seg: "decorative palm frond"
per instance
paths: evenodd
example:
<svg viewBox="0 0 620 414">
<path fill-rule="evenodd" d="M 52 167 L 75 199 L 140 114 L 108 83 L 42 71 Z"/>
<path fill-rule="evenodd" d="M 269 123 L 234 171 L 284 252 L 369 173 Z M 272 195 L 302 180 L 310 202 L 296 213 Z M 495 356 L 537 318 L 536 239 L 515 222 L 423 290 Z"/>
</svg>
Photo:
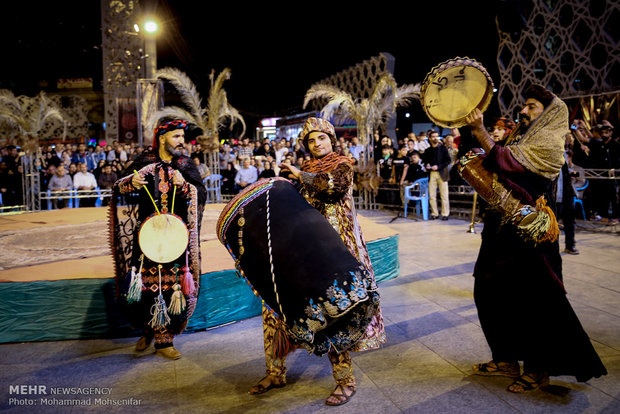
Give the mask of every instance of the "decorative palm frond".
<svg viewBox="0 0 620 414">
<path fill-rule="evenodd" d="M 421 84 L 406 84 L 401 86 L 397 88 L 395 97 L 397 106 L 406 106 L 410 104 L 415 100 L 420 100 Z"/>
<path fill-rule="evenodd" d="M 242 116 L 238 111 L 238 110 L 233 107 L 228 105 L 224 110 L 221 116 L 223 120 L 228 118 L 229 122 L 231 131 L 236 122 L 239 122 L 242 126 L 242 131 L 240 135 L 240 138 L 244 136 L 246 131 L 246 125 L 244 120 Z"/>
<path fill-rule="evenodd" d="M 202 109 L 202 101 L 194 85 L 187 75 L 177 69 L 171 68 L 164 68 L 157 71 L 157 78 L 168 80 L 178 91 L 187 109 L 176 107 L 165 107 L 149 116 L 147 122 L 149 129 L 154 129 L 157 120 L 164 116 L 171 116 L 184 119 L 197 126 L 203 133 L 195 138 L 208 152 L 213 153 L 219 149 L 219 139 L 218 130 L 224 126 L 224 121 L 229 120 L 231 130 L 235 123 L 240 122 L 243 128 L 240 138 L 245 134 L 246 126 L 243 118 L 239 112 L 229 104 L 226 92 L 223 87 L 224 82 L 230 78 L 231 74 L 230 69 L 226 68 L 216 77 L 213 69 L 210 75 L 211 85 L 206 107 Z M 214 165 L 209 165 L 210 169 L 215 172 L 219 171 L 219 163 L 214 161 Z"/>
<path fill-rule="evenodd" d="M 373 125 L 375 125 L 383 120 L 386 115 L 394 113 L 396 106 L 395 100 L 396 82 L 392 75 L 388 73 L 381 76 L 374 86 L 368 99 L 367 108 L 367 115 L 369 122 Z"/>
<path fill-rule="evenodd" d="M 59 107 L 58 109 L 55 105 L 47 96 L 42 90 L 38 97 L 38 111 L 33 114 L 34 118 L 31 127 L 33 128 L 29 132 L 33 134 L 37 134 L 42 128 L 44 124 L 48 121 L 57 120 L 63 123 L 64 119 Z"/>
<path fill-rule="evenodd" d="M 20 103 L 18 99 L 14 95 L 11 91 L 4 89 L 0 89 L 0 107 L 5 108 L 10 108 L 18 113 L 22 113 L 22 108 Z"/>
<path fill-rule="evenodd" d="M 225 125 L 224 121 L 229 120 L 231 130 L 237 121 L 242 124 L 243 129 L 240 138 L 244 135 L 246 130 L 246 126 L 243 118 L 239 112 L 229 104 L 226 91 L 223 87 L 224 82 L 230 79 L 231 75 L 231 70 L 225 67 L 216 78 L 214 70 L 210 73 L 211 87 L 207 107 L 207 113 L 210 114 L 208 124 L 209 133 L 217 139 L 219 129 Z"/>
<path fill-rule="evenodd" d="M 61 122 L 65 120 L 59 108 L 48 98 L 46 94 L 42 91 L 35 97 L 31 98 L 25 97 L 15 97 L 12 92 L 5 90 L 0 90 L 0 121 L 8 126 L 17 130 L 19 134 L 19 140 L 26 151 L 29 152 L 36 150 L 38 143 L 38 136 L 47 121 L 57 120 Z"/>
<path fill-rule="evenodd" d="M 183 102 L 188 108 L 195 118 L 202 118 L 206 111 L 202 107 L 202 102 L 199 94 L 195 86 L 189 77 L 183 72 L 175 68 L 166 67 L 158 70 L 156 74 L 157 78 L 168 80 L 176 89 L 178 91 Z"/>
<path fill-rule="evenodd" d="M 377 81 L 368 99 L 356 99 L 348 93 L 328 84 L 321 84 L 313 85 L 306 93 L 303 105 L 304 109 L 311 100 L 323 99 L 328 101 L 321 110 L 321 116 L 334 122 L 338 123 L 348 119 L 354 119 L 358 127 L 359 137 L 363 145 L 367 145 L 370 140 L 370 134 L 377 125 L 383 122 L 395 111 L 398 106 L 407 106 L 411 101 L 420 97 L 420 85 L 405 85 L 398 87 L 392 75 L 386 72 Z"/>
</svg>

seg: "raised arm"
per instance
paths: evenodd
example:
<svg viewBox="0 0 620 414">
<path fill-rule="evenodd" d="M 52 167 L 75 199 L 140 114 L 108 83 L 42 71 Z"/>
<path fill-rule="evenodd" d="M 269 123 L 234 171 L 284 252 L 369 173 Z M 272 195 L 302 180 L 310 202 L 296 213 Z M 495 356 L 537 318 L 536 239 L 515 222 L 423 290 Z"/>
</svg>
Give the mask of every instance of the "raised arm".
<svg viewBox="0 0 620 414">
<path fill-rule="evenodd" d="M 480 109 L 476 108 L 470 114 L 466 116 L 465 121 L 470 127 L 473 135 L 478 141 L 484 150 L 485 150 L 488 154 L 495 145 L 495 143 L 489 134 L 484 126 L 483 118 L 483 114 Z"/>
</svg>

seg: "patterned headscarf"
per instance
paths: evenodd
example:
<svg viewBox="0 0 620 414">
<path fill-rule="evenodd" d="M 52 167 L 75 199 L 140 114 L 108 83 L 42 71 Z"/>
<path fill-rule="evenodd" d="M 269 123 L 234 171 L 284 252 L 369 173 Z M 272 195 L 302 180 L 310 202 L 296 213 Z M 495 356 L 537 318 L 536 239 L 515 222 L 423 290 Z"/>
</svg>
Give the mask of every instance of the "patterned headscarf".
<svg viewBox="0 0 620 414">
<path fill-rule="evenodd" d="M 493 127 L 497 126 L 506 130 L 506 135 L 507 137 L 510 133 L 515 127 L 515 123 L 506 117 L 499 117 L 495 122 Z"/>
<path fill-rule="evenodd" d="M 541 115 L 535 119 L 523 133 L 522 122 L 517 126 L 506 140 L 506 147 L 517 161 L 527 169 L 548 179 L 556 179 L 565 161 L 564 156 L 565 135 L 569 132 L 568 115 L 568 108 L 562 100 L 554 96 L 553 100 L 545 108 Z"/>
<path fill-rule="evenodd" d="M 336 142 L 336 135 L 334 127 L 330 122 L 321 118 L 311 117 L 306 120 L 303 129 L 299 137 L 305 149 L 308 150 L 308 135 L 312 132 L 321 132 L 327 134 L 329 137 L 333 147 Z"/>
<path fill-rule="evenodd" d="M 168 132 L 178 129 L 182 129 L 186 130 L 188 127 L 188 121 L 184 120 L 172 120 L 172 121 L 164 123 L 156 128 L 154 132 L 153 144 L 152 145 L 153 149 L 158 148 L 158 137 Z"/>
</svg>

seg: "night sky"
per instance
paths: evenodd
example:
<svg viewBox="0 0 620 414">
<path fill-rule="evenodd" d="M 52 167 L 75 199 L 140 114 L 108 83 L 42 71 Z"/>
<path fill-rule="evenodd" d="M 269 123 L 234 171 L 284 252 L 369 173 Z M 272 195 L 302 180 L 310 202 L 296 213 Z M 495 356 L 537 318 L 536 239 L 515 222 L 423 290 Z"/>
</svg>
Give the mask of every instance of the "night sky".
<svg viewBox="0 0 620 414">
<path fill-rule="evenodd" d="M 402 2 L 374 2 L 371 7 L 362 7 L 360 2 L 350 2 L 349 6 L 324 7 L 318 2 L 302 6 L 294 1 L 279 7 L 228 1 L 214 6 L 213 2 L 160 0 L 154 2 L 155 13 L 162 17 L 163 32 L 158 40 L 158 67 L 171 66 L 186 72 L 197 86 L 202 97 L 206 98 L 209 88 L 208 76 L 213 68 L 218 74 L 225 66 L 232 70 L 232 78 L 225 83 L 230 104 L 249 117 L 272 116 L 300 109 L 307 89 L 314 83 L 382 52 L 388 52 L 395 57 L 395 77 L 398 84 L 421 82 L 432 67 L 450 58 L 466 56 L 481 61 L 495 81 L 499 81 L 496 59 L 498 38 L 495 20 L 497 1 L 412 1 L 405 7 Z M 53 88 L 56 78 L 92 77 L 99 89 L 102 75 L 101 60 L 100 6 L 97 0 L 63 0 L 54 2 L 9 2 L 0 33 L 3 43 L 3 63 L 0 67 L 0 88 L 8 88 L 19 94 L 35 95 L 46 84 Z"/>
</svg>

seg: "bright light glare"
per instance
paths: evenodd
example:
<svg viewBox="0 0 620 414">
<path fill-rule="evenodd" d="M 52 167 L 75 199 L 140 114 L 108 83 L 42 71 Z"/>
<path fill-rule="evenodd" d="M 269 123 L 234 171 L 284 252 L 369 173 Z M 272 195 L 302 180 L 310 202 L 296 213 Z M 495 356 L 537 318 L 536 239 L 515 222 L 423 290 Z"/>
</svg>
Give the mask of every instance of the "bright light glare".
<svg viewBox="0 0 620 414">
<path fill-rule="evenodd" d="M 139 32 L 140 30 L 139 26 L 138 24 L 134 24 L 134 28 L 135 32 Z"/>
<path fill-rule="evenodd" d="M 146 21 L 144 25 L 144 29 L 149 33 L 154 33 L 158 30 L 158 26 L 156 22 L 152 21 Z"/>
</svg>

